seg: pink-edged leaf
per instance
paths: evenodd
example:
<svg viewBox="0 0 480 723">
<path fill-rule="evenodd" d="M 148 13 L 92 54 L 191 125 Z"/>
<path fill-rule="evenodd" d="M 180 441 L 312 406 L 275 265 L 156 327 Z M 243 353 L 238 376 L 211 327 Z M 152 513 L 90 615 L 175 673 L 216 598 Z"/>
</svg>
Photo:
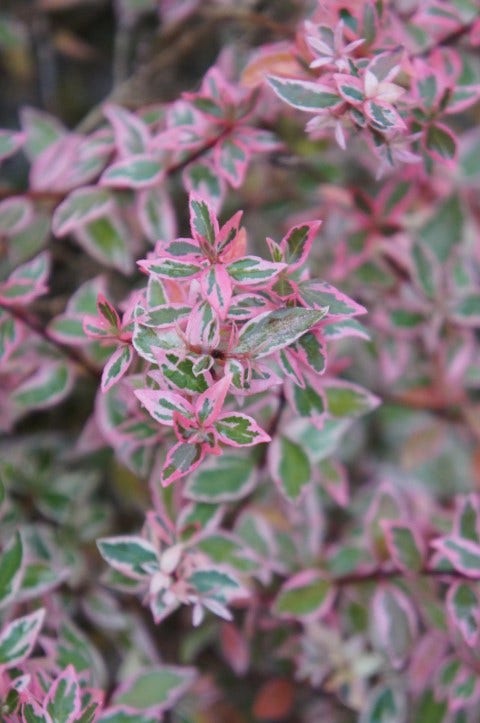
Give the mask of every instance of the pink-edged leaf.
<svg viewBox="0 0 480 723">
<path fill-rule="evenodd" d="M 453 685 L 448 692 L 449 701 L 452 712 L 458 711 L 460 715 L 466 708 L 471 708 L 480 701 L 480 682 L 476 671 L 472 670 L 470 666 L 464 665 L 461 669 Z"/>
<path fill-rule="evenodd" d="M 371 606 L 371 617 L 372 635 L 377 648 L 385 652 L 394 668 L 401 668 L 411 651 L 418 632 L 418 623 L 417 616 L 411 600 L 403 591 L 393 585 L 378 586 L 374 594 Z"/>
<path fill-rule="evenodd" d="M 168 666 L 159 666 L 144 670 L 128 680 L 117 689 L 113 696 L 113 702 L 118 705 L 125 706 L 133 711 L 139 723 L 143 723 L 143 712 L 155 712 L 156 720 L 160 720 L 161 712 L 172 707 L 176 702 L 188 689 L 192 684 L 196 676 L 196 671 L 192 668 Z M 123 716 L 120 720 L 124 720 Z"/>
<path fill-rule="evenodd" d="M 160 423 L 169 426 L 173 426 L 174 422 L 174 414 L 180 414 L 188 418 L 193 416 L 193 408 L 191 404 L 179 394 L 173 392 L 161 390 L 141 389 L 135 391 L 136 396 L 151 416 Z"/>
<path fill-rule="evenodd" d="M 146 300 L 147 308 L 152 308 L 166 304 L 170 300 L 170 296 L 167 292 L 166 283 L 153 276 L 149 276 L 146 291 Z"/>
<path fill-rule="evenodd" d="M 127 344 L 123 344 L 117 348 L 107 362 L 103 370 L 101 381 L 101 388 L 102 392 L 106 392 L 123 377 L 128 370 L 134 357 L 134 351 L 132 347 Z"/>
<path fill-rule="evenodd" d="M 257 316 L 246 324 L 241 330 L 234 353 L 240 356 L 245 355 L 260 358 L 286 347 L 291 344 L 316 325 L 325 316 L 325 310 L 310 310 L 294 307 L 280 309 Z"/>
<path fill-rule="evenodd" d="M 219 415 L 223 407 L 232 379 L 231 374 L 224 374 L 226 375 L 200 395 L 195 402 L 195 414 L 201 425 L 206 428 L 212 425 Z"/>
<path fill-rule="evenodd" d="M 143 153 L 147 153 L 150 140 L 150 135 L 147 125 L 138 117 L 126 109 L 116 105 L 109 104 L 104 107 L 103 111 L 113 128 L 115 139 L 115 143 L 120 155 L 126 157 Z"/>
<path fill-rule="evenodd" d="M 89 338 L 106 340 L 107 339 L 117 339 L 115 328 L 113 331 L 111 326 L 104 318 L 87 314 L 83 316 L 82 326 L 84 334 Z"/>
<path fill-rule="evenodd" d="M 21 709 L 22 713 L 22 723 L 54 723 L 49 715 L 43 708 L 43 707 L 32 698 L 29 702 L 24 703 Z"/>
<path fill-rule="evenodd" d="M 19 133 L 2 129 L 0 132 L 0 162 L 17 152 L 22 146 L 25 140 L 25 136 L 23 133 Z"/>
<path fill-rule="evenodd" d="M 227 263 L 245 255 L 247 240 L 245 230 L 239 226 L 243 215 L 243 211 L 238 211 L 220 228 L 217 240 L 217 251 L 223 263 Z"/>
<path fill-rule="evenodd" d="M 270 262 L 255 256 L 246 256 L 228 264 L 227 269 L 229 275 L 234 281 L 236 285 L 243 286 L 267 285 L 273 279 L 287 266 L 284 263 Z"/>
<path fill-rule="evenodd" d="M 473 579 L 480 579 L 480 544 L 473 541 L 452 535 L 435 540 L 431 544 L 435 549 L 448 559 L 454 569 Z"/>
<path fill-rule="evenodd" d="M 298 283 L 298 292 L 301 299 L 308 308 L 318 309 L 328 307 L 328 317 L 335 317 L 339 318 L 360 315 L 366 313 L 366 309 L 339 290 L 327 282 L 313 279 Z"/>
<path fill-rule="evenodd" d="M 214 156 L 219 174 L 221 174 L 233 188 L 239 188 L 242 184 L 245 178 L 250 157 L 250 152 L 244 144 L 232 138 L 228 138 L 216 144 L 214 151 Z"/>
<path fill-rule="evenodd" d="M 231 613 L 226 609 L 225 604 L 233 599 L 248 598 L 248 593 L 231 569 L 218 563 L 214 566 L 203 565 L 192 572 L 187 579 L 188 583 L 194 587 L 202 597 L 202 603 L 215 614 L 225 619 L 229 620 L 233 619 Z M 219 541 L 227 544 L 231 542 L 231 538 L 221 535 Z M 213 551 L 211 549 L 210 557 Z"/>
<path fill-rule="evenodd" d="M 195 260 L 199 261 L 203 261 L 203 257 L 199 242 L 191 238 L 177 238 L 164 246 L 162 245 L 162 249 L 167 257 L 184 257 L 184 261 L 190 262 Z"/>
<path fill-rule="evenodd" d="M 247 415 L 236 412 L 234 413 L 226 413 L 220 416 L 214 425 L 219 438 L 221 441 L 230 446 L 236 447 L 251 446 L 261 443 L 268 442 L 271 440 L 270 436 L 258 425 L 254 419 Z"/>
<path fill-rule="evenodd" d="M 232 374 L 232 384 L 235 388 L 235 394 L 249 396 L 253 394 L 258 394 L 270 390 L 274 387 L 282 383 L 282 378 L 267 365 L 259 362 L 249 363 L 245 366 L 237 360 L 233 359 L 228 361 L 226 367 Z"/>
<path fill-rule="evenodd" d="M 362 79 L 346 74 L 337 73 L 333 76 L 339 93 L 344 100 L 351 105 L 358 106 L 362 105 L 365 99 L 364 85 Z"/>
<path fill-rule="evenodd" d="M 284 260 L 288 265 L 289 271 L 292 271 L 300 266 L 306 261 L 316 234 L 321 225 L 321 220 L 295 226 L 289 230 L 280 243 L 280 247 L 283 253 Z"/>
<path fill-rule="evenodd" d="M 140 191 L 136 197 L 136 204 L 138 219 L 142 230 L 148 240 L 153 243 L 159 240 L 166 240 L 175 237 L 177 226 L 174 208 L 167 190 L 164 186 L 160 185 Z"/>
<path fill-rule="evenodd" d="M 302 496 L 311 480 L 311 469 L 310 462 L 303 448 L 298 444 L 285 436 L 276 436 L 268 447 L 268 459 L 269 471 L 283 496 L 290 502 L 298 502 Z"/>
<path fill-rule="evenodd" d="M 0 236 L 15 234 L 23 230 L 33 218 L 33 206 L 30 200 L 24 197 L 12 197 L 4 200 L 0 202 Z"/>
<path fill-rule="evenodd" d="M 0 284 L 0 298 L 5 305 L 23 305 L 29 303 L 34 299 L 47 291 L 46 280 L 48 276 L 50 264 L 50 257 L 47 252 L 43 252 L 30 261 L 16 268 L 5 283 Z"/>
<path fill-rule="evenodd" d="M 480 96 L 480 89 L 478 83 L 475 85 L 456 85 L 451 92 L 445 109 L 445 113 L 450 115 L 462 112 L 477 102 Z"/>
<path fill-rule="evenodd" d="M 56 680 L 48 692 L 44 704 L 47 711 L 54 721 L 65 721 L 65 723 L 73 723 L 76 721 L 81 709 L 81 691 L 73 665 L 69 665 Z"/>
<path fill-rule="evenodd" d="M 211 455 L 190 477 L 183 491 L 185 497 L 198 502 L 213 505 L 225 502 L 230 502 L 241 499 L 251 492 L 255 484 L 257 477 L 253 459 L 229 451 L 224 454 L 217 456 Z"/>
<path fill-rule="evenodd" d="M 132 344 L 139 356 L 151 363 L 156 364 L 158 361 L 158 354 L 159 350 L 178 352 L 184 348 L 182 339 L 174 328 L 169 327 L 165 328 L 155 329 L 143 326 L 140 324 L 135 324 L 132 336 Z"/>
<path fill-rule="evenodd" d="M 205 199 L 192 194 L 189 201 L 190 211 L 190 224 L 193 238 L 201 244 L 206 242 L 208 247 L 216 250 L 217 237 L 219 233 L 219 227 L 217 218 L 213 210 Z"/>
<path fill-rule="evenodd" d="M 149 308 L 141 317 L 141 324 L 146 327 L 161 328 L 171 326 L 175 324 L 177 320 L 191 313 L 191 306 L 186 306 L 179 303 L 171 303 Z"/>
<path fill-rule="evenodd" d="M 151 371 L 148 375 L 157 381 L 162 388 L 165 384 L 184 394 L 198 394 L 204 392 L 208 387 L 209 376 L 205 374 L 210 366 L 211 357 L 203 357 L 210 362 L 196 368 L 194 358 L 188 357 L 180 357 L 173 353 L 166 353 L 159 362 L 160 372 Z"/>
<path fill-rule="evenodd" d="M 231 303 L 228 314 L 228 318 L 237 321 L 247 321 L 261 314 L 274 309 L 274 305 L 271 300 L 259 294 L 252 293 L 239 294 L 234 296 Z"/>
<path fill-rule="evenodd" d="M 267 130 L 245 126 L 238 130 L 236 134 L 252 153 L 277 151 L 282 147 L 282 143 L 275 133 Z"/>
<path fill-rule="evenodd" d="M 28 158 L 33 161 L 45 150 L 66 135 L 66 129 L 58 120 L 49 114 L 31 107 L 24 107 L 20 113 L 21 124 L 26 139 L 24 146 Z"/>
<path fill-rule="evenodd" d="M 225 112 L 221 104 L 216 102 L 215 100 L 209 97 L 191 93 L 185 93 L 183 97 L 189 99 L 193 107 L 212 120 L 218 120 L 222 118 Z"/>
<path fill-rule="evenodd" d="M 456 158 L 457 152 L 457 142 L 454 133 L 446 126 L 442 124 L 436 123 L 428 126 L 425 135 L 425 147 L 430 156 L 435 160 L 440 161 L 452 161 Z"/>
<path fill-rule="evenodd" d="M 94 218 L 84 225 L 77 227 L 73 230 L 74 237 L 80 246 L 93 258 L 102 264 L 117 269 L 122 273 L 131 274 L 133 265 L 129 242 L 131 234 L 126 224 L 118 214 L 110 214 Z"/>
<path fill-rule="evenodd" d="M 335 595 L 335 589 L 331 581 L 325 578 L 318 570 L 306 569 L 290 578 L 282 587 L 274 603 L 273 608 L 274 613 L 280 617 L 305 621 L 316 620 L 321 618 L 327 614 L 333 603 Z"/>
<path fill-rule="evenodd" d="M 73 189 L 95 181 L 107 165 L 113 150 L 113 141 L 109 132 L 106 128 L 102 128 L 89 136 L 80 138 L 75 150 L 75 162 L 68 172 L 69 187 Z"/>
<path fill-rule="evenodd" d="M 201 273 L 200 279 L 202 292 L 205 298 L 217 313 L 222 320 L 227 316 L 232 295 L 232 282 L 228 272 L 224 265 L 216 263 Z"/>
<path fill-rule="evenodd" d="M 85 317 L 83 313 L 67 312 L 55 317 L 48 326 L 48 333 L 55 339 L 64 344 L 75 346 L 76 345 L 84 345 L 90 341 L 84 330 L 84 325 Z M 104 338 L 103 333 L 100 338 Z M 95 316 L 90 318 L 96 319 Z"/>
<path fill-rule="evenodd" d="M 9 314 L 0 309 L 0 363 L 5 362 L 20 343 L 23 337 L 21 330 L 21 325 L 14 320 Z"/>
<path fill-rule="evenodd" d="M 452 712 L 463 710 L 472 706 L 477 703 L 480 696 L 480 682 L 475 671 L 473 671 L 470 665 L 463 664 L 459 656 L 452 655 L 443 659 L 437 668 L 434 682 L 435 684 L 435 692 L 438 698 L 448 700 L 449 708 Z"/>
<path fill-rule="evenodd" d="M 33 649 L 44 620 L 45 614 L 45 608 L 40 608 L 34 612 L 25 616 L 17 618 L 12 621 L 5 626 L 0 633 L 0 669 L 8 668 L 16 666 L 28 657 Z"/>
<path fill-rule="evenodd" d="M 323 374 L 326 368 L 327 358 L 326 360 L 327 350 L 325 340 L 318 333 L 306 332 L 295 344 L 295 353 L 298 360 L 314 372 L 314 374 Z"/>
<path fill-rule="evenodd" d="M 266 236 L 266 243 L 269 250 L 270 255 L 273 261 L 283 261 L 284 253 L 281 247 L 280 243 L 278 243 L 271 238 Z"/>
<path fill-rule="evenodd" d="M 322 326 L 322 331 L 327 341 L 344 338 L 350 336 L 357 337 L 366 340 L 370 340 L 371 336 L 367 328 L 355 319 L 343 319 L 332 323 L 328 322 Z"/>
<path fill-rule="evenodd" d="M 119 316 L 116 310 L 110 302 L 106 298 L 103 294 L 99 294 L 97 300 L 97 308 L 99 316 L 105 320 L 110 326 L 114 330 L 119 330 L 121 327 L 121 321 Z"/>
<path fill-rule="evenodd" d="M 212 162 L 207 161 L 199 162 L 188 165 L 183 172 L 182 179 L 186 190 L 191 193 L 197 194 L 207 201 L 214 212 L 220 211 L 222 205 L 226 194 L 226 185 L 225 181 L 217 172 Z"/>
<path fill-rule="evenodd" d="M 291 380 L 293 384 L 303 388 L 305 387 L 305 380 L 302 372 L 300 368 L 300 362 L 294 350 L 287 347 L 288 348 L 280 350 L 277 358 L 282 372 L 285 378 Z"/>
<path fill-rule="evenodd" d="M 220 340 L 220 328 L 218 316 L 212 306 L 206 301 L 196 305 L 192 311 L 188 321 L 185 333 L 188 340 L 192 346 L 199 347 L 202 352 L 207 352 L 217 347 Z"/>
<path fill-rule="evenodd" d="M 24 572 L 24 556 L 22 540 L 19 532 L 16 531 L 9 542 L 4 546 L 0 560 L 0 608 L 4 607 L 11 602 L 15 598 L 20 586 Z"/>
<path fill-rule="evenodd" d="M 191 278 L 197 275 L 203 270 L 200 264 L 189 261 L 185 261 L 178 259 L 165 257 L 161 259 L 151 260 L 142 260 L 137 263 L 141 268 L 149 273 L 161 278 L 178 279 L 182 279 Z"/>
<path fill-rule="evenodd" d="M 298 386 L 294 379 L 294 384 L 288 384 L 286 387 L 286 395 L 290 405 L 300 416 L 309 418 L 313 420 L 320 420 L 325 416 L 326 410 L 326 404 L 325 397 L 321 388 L 317 389 L 310 385 L 305 383 L 303 387 Z"/>
<path fill-rule="evenodd" d="M 152 574 L 155 571 L 159 569 L 159 554 L 155 547 L 149 542 L 141 537 L 125 535 L 98 539 L 97 546 L 100 553 L 106 562 L 112 567 L 128 577 L 141 580 Z"/>
<path fill-rule="evenodd" d="M 334 501 L 342 507 L 347 507 L 350 498 L 348 478 L 345 466 L 336 460 L 332 459 L 323 459 L 318 464 L 318 468 L 321 486 Z"/>
<path fill-rule="evenodd" d="M 380 399 L 363 388 L 359 386 L 343 380 L 327 379 L 323 385 L 323 390 L 327 404 L 327 410 L 332 417 L 337 418 L 351 417 L 354 418 L 360 416 L 373 410 L 380 404 Z"/>
<path fill-rule="evenodd" d="M 379 53 L 374 55 L 368 64 L 366 73 L 373 75 L 376 81 L 389 81 L 396 77 L 399 71 L 399 64 L 401 60 L 403 52 L 401 48 L 394 49 L 396 50 Z"/>
<path fill-rule="evenodd" d="M 267 76 L 267 81 L 277 95 L 288 104 L 300 110 L 311 112 L 321 111 L 333 107 L 341 102 L 340 96 L 336 93 L 335 89 L 327 85 L 304 80 L 298 80 L 270 75 L 272 76 Z"/>
<path fill-rule="evenodd" d="M 31 189 L 38 191 L 57 191 L 61 192 L 72 190 L 76 183 L 74 174 L 78 158 L 78 151 L 83 137 L 74 133 L 70 133 L 57 140 L 42 151 L 31 165 L 29 180 Z"/>
<path fill-rule="evenodd" d="M 381 520 L 381 525 L 384 530 L 386 543 L 392 559 L 397 567 L 407 573 L 411 572 L 415 573 L 420 571 L 424 565 L 425 555 L 424 545 L 416 529 L 407 523 L 394 520 Z"/>
<path fill-rule="evenodd" d="M 161 483 L 164 487 L 192 472 L 200 465 L 206 454 L 206 450 L 202 444 L 191 444 L 179 442 L 168 451 L 161 475 Z"/>
<path fill-rule="evenodd" d="M 459 631 L 464 641 L 471 647 L 477 646 L 480 635 L 480 600 L 477 591 L 472 585 L 465 582 L 456 582 L 448 590 L 446 601 L 446 608 L 450 620 L 455 629 Z"/>
<path fill-rule="evenodd" d="M 144 155 L 139 154 L 117 162 L 108 167 L 106 171 L 102 174 L 100 181 L 100 185 L 115 188 L 127 188 L 135 190 L 149 187 L 158 183 L 162 178 L 165 172 L 165 163 L 159 159 L 146 154 Z"/>
<path fill-rule="evenodd" d="M 73 384 L 73 376 L 72 371 L 69 365 L 64 362 L 51 362 L 42 366 L 30 377 L 16 389 L 12 396 L 13 400 L 18 407 L 26 409 L 44 409 L 53 406 L 63 399 L 69 392 Z"/>
<path fill-rule="evenodd" d="M 469 327 L 480 327 L 480 293 L 473 292 L 463 296 L 455 301 L 451 307 L 450 316 L 458 325 Z"/>
<path fill-rule="evenodd" d="M 393 106 L 388 103 L 378 100 L 368 100 L 363 106 L 363 111 L 373 127 L 381 132 L 404 131 L 406 127 L 405 123 Z"/>
<path fill-rule="evenodd" d="M 55 235 L 60 237 L 68 234 L 77 228 L 112 212 L 114 207 L 113 197 L 107 189 L 103 189 L 96 186 L 91 186 L 75 190 L 56 208 L 52 220 L 52 229 Z"/>
</svg>

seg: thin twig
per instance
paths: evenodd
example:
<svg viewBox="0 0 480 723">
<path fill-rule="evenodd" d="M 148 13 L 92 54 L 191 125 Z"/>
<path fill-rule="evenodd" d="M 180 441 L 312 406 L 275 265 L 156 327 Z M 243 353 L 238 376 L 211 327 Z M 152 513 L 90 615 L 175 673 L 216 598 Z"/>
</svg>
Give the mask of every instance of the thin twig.
<svg viewBox="0 0 480 723">
<path fill-rule="evenodd" d="M 405 578 L 409 576 L 405 571 L 398 569 L 375 568 L 364 572 L 356 572 L 332 578 L 332 583 L 338 586 L 343 586 L 383 581 L 398 578 Z M 410 577 L 417 576 L 437 579 L 448 578 L 473 582 L 473 578 L 457 570 L 443 570 L 427 568 L 422 569 L 411 573 Z"/>
<path fill-rule="evenodd" d="M 26 314 L 23 310 L 17 307 L 4 306 L 0 304 L 0 308 L 7 313 L 26 326 L 47 343 L 55 347 L 59 351 L 67 357 L 89 375 L 98 381 L 100 374 L 97 368 L 87 359 L 76 350 L 60 342 L 52 336 L 48 330 L 41 325 L 39 321 Z"/>
<path fill-rule="evenodd" d="M 468 33 L 472 28 L 474 23 L 474 19 L 468 23 L 462 25 L 453 31 L 450 32 L 438 41 L 436 41 L 426 48 L 411 55 L 411 57 L 424 57 L 426 56 L 437 47 L 444 47 L 452 45 Z"/>
</svg>

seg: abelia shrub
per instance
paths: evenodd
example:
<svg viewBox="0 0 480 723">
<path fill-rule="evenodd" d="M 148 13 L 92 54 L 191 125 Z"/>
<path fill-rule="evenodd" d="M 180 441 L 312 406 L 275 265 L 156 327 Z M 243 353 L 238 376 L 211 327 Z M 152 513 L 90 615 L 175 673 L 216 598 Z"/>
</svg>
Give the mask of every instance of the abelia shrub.
<svg viewBox="0 0 480 723">
<path fill-rule="evenodd" d="M 33 24 L 14 3 L 0 11 L 0 63 L 19 90 L 38 77 L 40 109 L 27 100 L 0 138 L 0 719 L 8 723 L 127 723 L 296 720 L 306 723 L 474 723 L 479 719 L 480 529 L 479 468 L 480 269 L 479 8 L 469 0 L 249 3 L 118 0 L 108 18 L 97 2 L 40 2 Z M 113 92 L 94 110 L 93 83 L 72 110 L 62 106 L 56 53 L 62 53 L 66 77 L 102 60 L 113 46 Z M 85 40 L 77 22 L 96 18 L 110 40 L 95 57 L 95 32 Z M 22 75 L 38 48 L 39 72 Z"/>
</svg>

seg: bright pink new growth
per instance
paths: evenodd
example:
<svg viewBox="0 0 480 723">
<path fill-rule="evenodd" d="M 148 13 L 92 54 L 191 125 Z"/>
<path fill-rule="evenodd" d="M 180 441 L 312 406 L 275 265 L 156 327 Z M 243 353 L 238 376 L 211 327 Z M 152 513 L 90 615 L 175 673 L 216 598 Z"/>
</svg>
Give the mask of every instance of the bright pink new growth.
<svg viewBox="0 0 480 723">
<path fill-rule="evenodd" d="M 177 443 L 169 450 L 160 475 L 163 484 L 168 484 L 196 469 L 207 454 L 221 454 L 224 446 L 247 447 L 270 441 L 270 437 L 251 416 L 235 410 L 226 395 L 241 397 L 262 393 L 281 383 L 274 366 L 280 361 L 283 373 L 302 387 L 306 386 L 304 374 L 315 379 L 326 368 L 326 348 L 319 322 L 328 323 L 329 300 L 335 298 L 340 313 L 334 308 L 334 315 L 344 318 L 363 312 L 363 308 L 327 284 L 307 295 L 308 276 L 304 267 L 320 222 L 308 223 L 293 227 L 278 245 L 269 240 L 273 260 L 269 262 L 255 256 L 245 255 L 245 230 L 240 227 L 241 211 L 237 213 L 221 227 L 208 201 L 193 194 L 190 198 L 191 238 L 181 238 L 158 245 L 154 257 L 138 262 L 154 281 L 175 283 L 175 294 L 188 301 L 193 308 L 172 303 L 149 309 L 142 299 L 132 314 L 134 321 L 132 343 L 137 353 L 151 364 L 149 377 L 158 388 L 137 388 L 134 394 L 157 422 L 173 429 Z M 109 380 L 113 378 L 110 368 L 116 365 L 118 380 L 131 359 L 118 349 L 107 366 Z M 113 327 L 120 328 L 113 311 L 103 300 L 101 314 Z M 148 352 L 140 340 L 147 329 L 151 335 Z M 175 382 L 181 365 L 184 377 L 180 386 Z M 93 322 L 87 322 L 86 331 L 94 333 Z"/>
</svg>

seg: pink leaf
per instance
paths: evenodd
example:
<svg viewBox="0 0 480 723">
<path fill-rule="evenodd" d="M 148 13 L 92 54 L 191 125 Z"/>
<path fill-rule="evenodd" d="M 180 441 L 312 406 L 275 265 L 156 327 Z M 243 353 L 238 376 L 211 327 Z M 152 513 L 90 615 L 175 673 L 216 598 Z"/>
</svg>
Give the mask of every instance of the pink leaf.
<svg viewBox="0 0 480 723">
<path fill-rule="evenodd" d="M 114 131 L 116 146 L 121 156 L 127 157 L 136 154 L 147 153 L 150 139 L 148 128 L 142 120 L 126 109 L 116 105 L 109 104 L 104 107 L 104 114 L 110 122 Z"/>
<path fill-rule="evenodd" d="M 56 680 L 48 692 L 44 704 L 45 708 L 54 720 L 60 718 L 67 723 L 72 723 L 76 720 L 81 708 L 81 693 L 77 678 L 76 672 L 73 665 L 69 665 Z"/>
<path fill-rule="evenodd" d="M 206 300 L 194 307 L 188 321 L 185 333 L 188 340 L 191 346 L 198 347 L 201 352 L 207 353 L 217 347 L 220 341 L 220 328 L 218 316 L 212 306 Z"/>
<path fill-rule="evenodd" d="M 206 450 L 202 444 L 190 444 L 182 442 L 178 442 L 168 451 L 166 459 L 162 469 L 161 478 L 161 483 L 164 487 L 192 472 L 200 465 L 206 454 Z"/>
<path fill-rule="evenodd" d="M 128 370 L 134 357 L 134 352 L 132 347 L 126 344 L 123 344 L 117 348 L 109 359 L 103 370 L 101 382 L 101 388 L 102 392 L 105 392 L 121 379 Z"/>
<path fill-rule="evenodd" d="M 193 408 L 191 404 L 179 394 L 173 392 L 161 390 L 139 389 L 134 392 L 141 403 L 152 417 L 162 424 L 169 426 L 173 426 L 174 422 L 174 415 L 179 413 L 190 419 L 193 415 Z"/>
<path fill-rule="evenodd" d="M 206 428 L 212 425 L 219 415 L 223 407 L 228 390 L 231 384 L 232 378 L 231 374 L 225 374 L 225 376 L 200 395 L 195 402 L 195 413 L 202 426 Z"/>
<path fill-rule="evenodd" d="M 190 207 L 190 224 L 193 238 L 203 247 L 207 250 L 216 251 L 217 237 L 219 233 L 219 228 L 218 221 L 214 212 L 206 200 L 200 197 L 195 194 L 191 194 L 189 203 Z"/>
<path fill-rule="evenodd" d="M 222 321 L 227 316 L 232 295 L 232 281 L 224 265 L 216 263 L 211 266 L 203 272 L 200 277 L 201 286 L 203 295 L 217 313 Z"/>
</svg>

